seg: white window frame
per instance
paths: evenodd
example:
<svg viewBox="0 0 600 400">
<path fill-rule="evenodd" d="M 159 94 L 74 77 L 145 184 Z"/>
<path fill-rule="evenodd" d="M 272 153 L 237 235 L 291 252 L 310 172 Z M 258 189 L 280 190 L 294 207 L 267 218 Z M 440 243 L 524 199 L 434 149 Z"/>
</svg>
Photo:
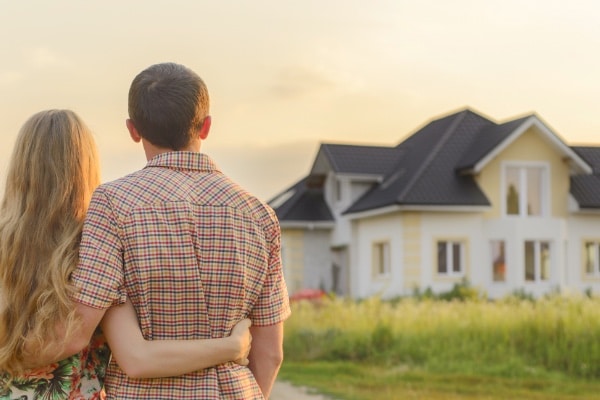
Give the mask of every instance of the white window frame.
<svg viewBox="0 0 600 400">
<path fill-rule="evenodd" d="M 502 216 L 509 218 L 537 218 L 549 216 L 549 211 L 551 207 L 550 184 L 550 168 L 549 164 L 540 162 L 504 162 L 502 166 L 501 192 Z M 540 191 L 541 203 L 540 215 L 535 215 L 529 216 L 527 212 L 527 176 L 526 171 L 531 168 L 541 169 L 541 186 Z M 519 171 L 519 214 L 508 214 L 507 203 L 507 197 L 508 193 L 507 186 L 507 172 L 508 168 L 517 168 Z"/>
<path fill-rule="evenodd" d="M 583 240 L 583 275 L 585 278 L 600 279 L 600 240 Z M 588 254 L 588 244 L 592 245 L 594 258 L 592 261 L 592 273 L 588 272 L 588 260 L 589 262 Z"/>
<path fill-rule="evenodd" d="M 523 278 L 525 283 L 544 283 L 551 282 L 552 278 L 552 260 L 553 246 L 552 242 L 548 240 L 528 239 L 523 242 Z M 527 242 L 534 242 L 534 275 L 533 280 L 527 280 L 527 272 L 526 247 Z M 547 244 L 548 246 L 548 254 L 549 260 L 548 271 L 548 275 L 547 279 L 541 279 L 542 272 L 541 255 L 541 251 L 542 243 Z"/>
<path fill-rule="evenodd" d="M 461 240 L 448 240 L 440 239 L 435 241 L 435 272 L 438 277 L 461 277 L 465 276 L 466 265 L 465 262 L 465 242 Z M 446 265 L 447 269 L 446 272 L 440 272 L 439 258 L 438 249 L 441 243 L 445 243 L 446 249 Z M 454 271 L 454 246 L 459 245 L 459 271 Z"/>
<path fill-rule="evenodd" d="M 375 278 L 380 278 L 389 277 L 391 274 L 391 255 L 390 244 L 389 240 L 381 240 L 373 242 L 371 247 L 372 251 L 372 276 Z"/>
</svg>

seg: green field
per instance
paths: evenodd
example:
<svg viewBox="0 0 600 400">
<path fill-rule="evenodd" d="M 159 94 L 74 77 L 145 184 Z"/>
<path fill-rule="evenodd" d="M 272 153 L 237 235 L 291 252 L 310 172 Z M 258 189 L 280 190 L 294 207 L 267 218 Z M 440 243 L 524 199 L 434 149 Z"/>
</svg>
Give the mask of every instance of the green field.
<svg viewBox="0 0 600 400">
<path fill-rule="evenodd" d="M 286 358 L 279 377 L 295 384 L 312 387 L 341 399 L 600 399 L 600 299 L 583 296 L 569 297 L 554 295 L 534 301 L 514 296 L 499 301 L 491 302 L 474 297 L 467 301 L 409 298 L 387 303 L 376 298 L 358 302 L 336 299 L 327 299 L 317 304 L 306 302 L 294 303 L 292 317 L 286 322 L 284 347 Z"/>
</svg>

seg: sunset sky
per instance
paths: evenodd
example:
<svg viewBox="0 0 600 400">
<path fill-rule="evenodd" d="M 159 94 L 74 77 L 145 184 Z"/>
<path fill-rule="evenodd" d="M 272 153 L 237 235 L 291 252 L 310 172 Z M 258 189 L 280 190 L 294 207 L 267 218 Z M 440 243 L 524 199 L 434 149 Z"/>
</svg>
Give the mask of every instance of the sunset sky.
<svg viewBox="0 0 600 400">
<path fill-rule="evenodd" d="M 206 81 L 211 95 L 213 128 L 202 150 L 211 155 L 226 174 L 266 201 L 308 173 L 320 142 L 395 145 L 431 119 L 468 107 L 498 121 L 536 112 L 568 144 L 600 144 L 600 3 L 595 0 L 299 0 L 159 0 L 22 0 L 0 0 L 0 131 L 5 142 L 0 148 L 1 187 L 15 136 L 23 122 L 35 112 L 50 108 L 73 108 L 94 131 L 101 153 L 103 181 L 111 180 L 146 165 L 142 149 L 129 139 L 124 122 L 127 117 L 127 92 L 132 78 L 148 65 L 170 60 L 191 67 Z"/>
</svg>

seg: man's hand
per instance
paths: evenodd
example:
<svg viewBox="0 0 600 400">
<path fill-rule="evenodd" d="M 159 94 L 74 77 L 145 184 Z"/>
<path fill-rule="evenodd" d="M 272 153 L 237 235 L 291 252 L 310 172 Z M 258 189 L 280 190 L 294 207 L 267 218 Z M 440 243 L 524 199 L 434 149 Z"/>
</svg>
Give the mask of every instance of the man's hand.
<svg viewBox="0 0 600 400">
<path fill-rule="evenodd" d="M 243 319 L 234 326 L 231 333 L 230 337 L 234 342 L 238 350 L 237 354 L 239 355 L 234 359 L 234 362 L 240 365 L 245 366 L 249 364 L 248 356 L 251 348 L 252 337 L 249 329 L 251 325 L 250 319 Z"/>
</svg>

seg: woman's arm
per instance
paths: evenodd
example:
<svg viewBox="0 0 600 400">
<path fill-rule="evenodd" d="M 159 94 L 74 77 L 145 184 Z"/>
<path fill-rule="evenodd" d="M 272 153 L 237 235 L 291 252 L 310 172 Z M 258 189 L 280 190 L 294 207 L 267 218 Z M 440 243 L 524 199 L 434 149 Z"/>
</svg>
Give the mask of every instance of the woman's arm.
<svg viewBox="0 0 600 400">
<path fill-rule="evenodd" d="M 101 326 L 116 361 L 122 370 L 131 378 L 154 378 L 176 376 L 210 367 L 230 361 L 234 361 L 241 365 L 248 365 L 247 357 L 250 350 L 251 336 L 249 332 L 250 320 L 245 319 L 235 325 L 230 336 L 218 339 L 184 340 L 161 340 L 147 341 L 143 338 L 135 311 L 132 305 L 128 300 L 125 304 L 111 307 L 106 313 L 102 321 Z"/>
</svg>

